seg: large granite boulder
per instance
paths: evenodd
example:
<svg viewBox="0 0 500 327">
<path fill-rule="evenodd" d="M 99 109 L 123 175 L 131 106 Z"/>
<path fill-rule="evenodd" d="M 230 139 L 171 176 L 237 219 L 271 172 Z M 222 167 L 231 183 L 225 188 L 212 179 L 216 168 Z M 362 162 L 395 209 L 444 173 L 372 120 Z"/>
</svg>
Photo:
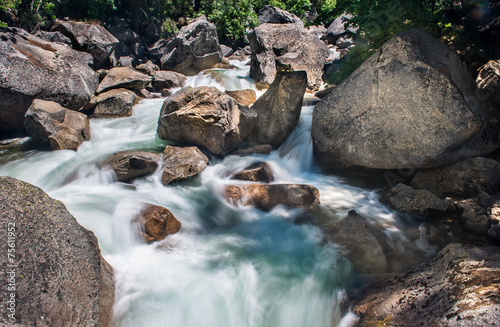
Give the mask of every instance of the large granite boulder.
<svg viewBox="0 0 500 327">
<path fill-rule="evenodd" d="M 29 134 L 35 142 L 39 142 L 50 146 L 54 150 L 66 149 L 75 150 L 85 141 L 90 139 L 90 126 L 87 116 L 81 113 L 64 108 L 55 102 L 35 99 L 26 113 L 24 125 Z"/>
<path fill-rule="evenodd" d="M 180 147 L 167 145 L 164 151 L 164 158 L 162 166 L 163 173 L 162 174 L 162 184 L 167 185 L 173 182 L 184 180 L 194 176 L 200 173 L 207 167 L 209 160 L 207 156 L 196 147 Z"/>
<path fill-rule="evenodd" d="M 112 168 L 120 182 L 130 182 L 135 179 L 138 178 L 153 174 L 161 161 L 161 155 L 159 154 L 141 151 L 120 151 L 106 158 L 102 164 L 103 167 L 108 166 Z"/>
<path fill-rule="evenodd" d="M 213 87 L 186 87 L 165 100 L 160 115 L 157 133 L 160 138 L 166 140 L 171 140 L 206 147 L 212 154 L 223 155 L 235 149 L 246 137 L 254 126 L 256 114 L 248 108 L 237 103 L 233 98 Z"/>
<path fill-rule="evenodd" d="M 188 25 L 181 28 L 178 34 L 173 40 L 169 42 L 161 59 L 161 68 L 164 70 L 172 70 L 190 76 L 195 75 L 205 69 L 212 68 L 215 64 L 220 63 L 223 57 L 218 39 L 217 30 L 215 24 L 209 22 L 204 15 L 194 20 Z"/>
<path fill-rule="evenodd" d="M 261 25 L 265 23 L 280 24 L 284 24 L 295 23 L 303 26 L 303 23 L 301 19 L 295 15 L 288 12 L 280 9 L 274 6 L 264 6 L 259 12 L 257 17 Z"/>
<path fill-rule="evenodd" d="M 35 98 L 54 101 L 71 110 L 77 110 L 86 104 L 97 88 L 98 82 L 96 73 L 88 65 L 93 61 L 89 54 L 77 51 L 58 43 L 50 43 L 34 36 L 21 29 L 15 28 L 0 28 L 0 134 L 24 133 L 23 123 L 25 113 Z"/>
<path fill-rule="evenodd" d="M 153 73 L 153 80 L 152 84 L 154 88 L 158 91 L 163 89 L 180 88 L 185 86 L 186 80 L 186 76 L 177 72 L 160 70 Z"/>
<path fill-rule="evenodd" d="M 329 55 L 329 51 L 325 44 L 317 38 L 308 33 L 306 29 L 297 24 L 262 24 L 254 29 L 247 35 L 250 43 L 251 51 L 251 60 L 250 77 L 256 81 L 265 85 L 271 84 L 274 80 L 279 69 L 298 71 L 307 71 L 308 89 L 318 90 L 322 83 L 323 68 Z"/>
<path fill-rule="evenodd" d="M 39 30 L 34 35 L 48 42 L 54 42 L 66 44 L 70 45 L 72 44 L 70 39 L 59 32 L 54 32 Z"/>
<path fill-rule="evenodd" d="M 306 208 L 319 203 L 319 191 L 314 187 L 309 185 L 295 184 L 259 184 L 232 185 L 227 185 L 224 190 L 223 197 L 231 204 L 237 206 L 241 205 L 245 206 L 252 205 L 264 211 L 269 211 L 279 205 L 291 208 Z"/>
<path fill-rule="evenodd" d="M 91 101 L 84 107 L 89 110 L 92 110 L 92 118 L 102 118 L 125 117 L 132 115 L 133 107 L 140 100 L 136 93 L 130 90 L 119 88 L 121 89 L 112 89 L 91 98 Z"/>
<path fill-rule="evenodd" d="M 52 28 L 53 31 L 58 31 L 65 35 L 72 41 L 73 49 L 90 53 L 94 59 L 94 68 L 99 68 L 107 63 L 109 57 L 119 42 L 116 38 L 101 25 L 91 24 L 82 22 L 64 21 L 58 21 Z"/>
<path fill-rule="evenodd" d="M 96 92 L 97 94 L 108 91 L 112 89 L 125 88 L 125 89 L 136 90 L 138 91 L 143 89 L 149 85 L 152 81 L 152 77 L 142 73 L 132 68 L 128 67 L 114 67 L 108 71 L 108 73 L 101 82 L 98 87 Z"/>
<path fill-rule="evenodd" d="M 367 286 L 355 296 L 352 310 L 361 318 L 356 326 L 373 326 L 384 321 L 388 322 L 392 326 L 494 326 L 500 319 L 500 303 L 498 299 L 500 268 L 500 260 L 497 247 L 477 247 L 470 245 L 455 244 L 449 245 L 440 252 L 436 258 L 428 262 L 414 267 L 405 272 L 387 276 Z"/>
<path fill-rule="evenodd" d="M 277 148 L 284 143 L 296 126 L 299 120 L 303 101 L 303 97 L 307 86 L 307 77 L 304 71 L 296 72 L 281 72 L 277 74 L 275 79 L 267 91 L 253 104 L 252 108 L 257 114 L 257 122 L 253 130 L 248 139 L 251 143 L 264 144 L 271 144 L 273 148 Z"/>
<path fill-rule="evenodd" d="M 352 33 L 353 34 L 357 32 L 357 28 L 350 28 L 346 29 L 345 26 L 349 21 L 352 17 L 352 15 L 344 13 L 336 18 L 329 26 L 325 33 L 321 38 L 330 44 L 334 45 L 337 43 L 338 39 L 342 37 L 348 33 Z"/>
<path fill-rule="evenodd" d="M 101 256 L 97 240 L 93 233 L 81 227 L 62 203 L 49 197 L 44 191 L 28 183 L 9 177 L 0 177 L 0 236 L 3 241 L 1 247 L 0 265 L 3 270 L 3 284 L 4 303 L 1 308 L 0 325 L 8 327 L 21 326 L 86 326 L 105 327 L 110 326 L 115 291 L 112 268 Z M 10 305 L 9 300 L 13 300 L 14 306 Z"/>
<path fill-rule="evenodd" d="M 382 169 L 428 168 L 443 166 L 457 161 L 491 152 L 499 146 L 500 113 L 476 97 L 473 92 L 473 84 L 457 53 L 421 29 L 414 29 L 399 34 L 387 42 L 349 77 L 338 86 L 316 106 L 313 114 L 312 131 L 315 153 L 323 165 L 349 167 L 358 166 Z"/>
<path fill-rule="evenodd" d="M 147 204 L 139 213 L 134 220 L 140 223 L 141 227 L 140 236 L 145 242 L 149 244 L 154 242 L 163 240 L 166 236 L 177 233 L 182 225 L 169 210 L 163 207 L 150 204 Z"/>
</svg>

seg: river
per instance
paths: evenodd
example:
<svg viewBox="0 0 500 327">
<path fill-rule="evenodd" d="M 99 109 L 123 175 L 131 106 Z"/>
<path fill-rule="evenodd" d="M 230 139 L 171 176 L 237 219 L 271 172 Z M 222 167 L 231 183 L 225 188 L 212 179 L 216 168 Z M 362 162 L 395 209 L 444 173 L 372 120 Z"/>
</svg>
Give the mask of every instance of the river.
<svg viewBox="0 0 500 327">
<path fill-rule="evenodd" d="M 161 182 L 161 171 L 128 184 L 117 182 L 112 171 L 98 164 L 108 156 L 121 150 L 144 150 L 161 152 L 167 143 L 156 137 L 157 122 L 163 99 L 144 100 L 135 106 L 132 117 L 112 119 L 91 119 L 91 140 L 81 145 L 77 152 L 64 150 L 50 152 L 33 149 L 21 152 L 17 149 L 26 149 L 29 139 L 19 139 L 1 154 L 0 174 L 18 178 L 38 186 L 65 204 L 81 225 L 95 232 L 104 257 L 114 268 L 117 291 L 113 326 L 244 327 L 302 327 L 349 326 L 354 315 L 342 312 L 347 293 L 362 279 L 354 270 L 341 247 L 324 241 L 320 226 L 298 222 L 305 212 L 278 207 L 267 213 L 251 207 L 234 207 L 226 203 L 220 195 L 224 185 L 235 183 L 229 177 L 230 173 L 246 167 L 255 161 L 265 161 L 272 167 L 277 183 L 302 183 L 319 188 L 321 205 L 330 213 L 325 224 L 344 218 L 348 210 L 354 209 L 375 226 L 384 226 L 384 231 L 396 244 L 431 252 L 423 239 L 409 240 L 400 232 L 405 220 L 379 202 L 375 191 L 354 186 L 347 178 L 322 174 L 314 164 L 310 132 L 313 106 L 304 106 L 298 127 L 282 147 L 268 155 L 230 156 L 212 159 L 207 169 L 191 180 L 164 187 Z M 181 231 L 149 246 L 138 239 L 138 225 L 132 221 L 134 216 L 146 202 L 167 207 L 182 224 Z M 216 71 L 212 76 L 200 75 L 187 79 L 190 86 L 211 85 L 224 90 L 255 88 L 245 63 L 234 62 L 239 69 Z"/>
</svg>

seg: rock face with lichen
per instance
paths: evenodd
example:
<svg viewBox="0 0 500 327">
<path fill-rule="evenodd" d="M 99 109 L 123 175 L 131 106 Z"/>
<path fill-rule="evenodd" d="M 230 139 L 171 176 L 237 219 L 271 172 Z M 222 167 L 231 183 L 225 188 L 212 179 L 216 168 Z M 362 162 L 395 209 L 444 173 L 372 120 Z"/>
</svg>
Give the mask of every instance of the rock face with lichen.
<svg viewBox="0 0 500 327">
<path fill-rule="evenodd" d="M 405 272 L 385 277 L 369 285 L 355 296 L 353 310 L 361 318 L 357 326 L 371 326 L 379 321 L 390 321 L 390 326 L 491 326 L 495 322 L 500 321 L 500 260 L 497 247 L 478 247 L 470 245 L 450 244 L 441 251 L 436 258 L 427 263 L 416 266 Z"/>
<path fill-rule="evenodd" d="M 62 203 L 49 197 L 44 191 L 28 183 L 9 177 L 0 177 L 0 236 L 3 241 L 0 249 L 5 255 L 0 256 L 0 265 L 3 269 L 13 264 L 16 287 L 15 298 L 16 303 L 15 322 L 9 319 L 3 305 L 0 309 L 0 326 L 110 326 L 114 296 L 114 285 L 112 268 L 101 256 L 97 240 L 93 233 L 80 226 Z M 13 253 L 13 256 L 7 256 L 7 253 Z M 10 247 L 14 252 L 7 252 Z"/>
</svg>

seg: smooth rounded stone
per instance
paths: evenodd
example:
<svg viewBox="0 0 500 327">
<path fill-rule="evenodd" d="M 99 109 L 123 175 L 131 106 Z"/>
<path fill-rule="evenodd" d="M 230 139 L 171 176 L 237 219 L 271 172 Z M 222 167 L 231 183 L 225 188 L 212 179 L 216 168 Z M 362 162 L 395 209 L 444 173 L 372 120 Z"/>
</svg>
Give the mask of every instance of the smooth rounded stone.
<svg viewBox="0 0 500 327">
<path fill-rule="evenodd" d="M 1 28 L 0 33 L 0 91 L 0 133 L 6 136 L 25 133 L 23 125 L 25 113 L 35 98 L 57 102 L 66 108 L 73 110 L 78 110 L 86 104 L 97 89 L 98 81 L 96 73 L 89 66 L 93 59 L 89 54 L 74 50 L 63 44 L 48 42 L 34 36 L 21 29 L 15 28 Z"/>
<path fill-rule="evenodd" d="M 76 151 L 79 146 L 85 141 L 90 139 L 90 126 L 87 116 L 81 113 L 64 108 L 55 102 L 35 99 L 26 113 L 24 125 L 29 134 L 35 142 L 46 144 L 51 146 L 52 150 L 68 149 Z"/>
<path fill-rule="evenodd" d="M 158 65 L 156 65 L 150 60 L 145 63 L 143 63 L 135 67 L 136 70 L 147 75 L 152 76 L 154 75 L 154 73 L 160 70 Z"/>
<path fill-rule="evenodd" d="M 0 317 L 0 326 L 111 326 L 115 289 L 113 278 L 113 271 L 110 265 L 102 258 L 97 239 L 92 232 L 82 227 L 68 211 L 62 202 L 52 199 L 41 189 L 25 182 L 9 177 L 0 177 L 0 236 L 3 241 L 1 247 L 0 265 L 4 271 L 4 285 L 7 292 L 7 282 L 10 277 L 15 276 L 15 313 L 7 309 L 8 302 L 4 303 Z M 15 318 L 15 322 L 8 317 L 12 312 Z"/>
<path fill-rule="evenodd" d="M 207 156 L 201 152 L 199 148 L 195 147 L 180 147 L 167 145 L 164 151 L 164 157 L 162 167 L 163 172 L 162 177 L 162 181 L 163 185 L 167 185 L 171 183 L 187 179 L 196 175 L 203 171 L 207 167 L 209 160 Z"/>
<path fill-rule="evenodd" d="M 498 247 L 479 247 L 452 243 L 447 246 L 431 261 L 414 267 L 403 273 L 389 275 L 371 284 L 357 292 L 353 295 L 352 308 L 353 312 L 360 317 L 359 326 L 367 326 L 388 319 L 391 326 L 491 326 L 500 320 L 500 303 L 494 299 L 498 298 L 500 267 L 500 258 L 498 254 Z"/>
<path fill-rule="evenodd" d="M 313 90 L 317 90 L 322 84 L 322 80 L 323 68 L 329 55 L 329 51 L 325 44 L 317 38 L 311 35 L 302 27 L 297 24 L 262 24 L 254 29 L 247 35 L 251 49 L 251 58 L 250 77 L 260 84 L 267 85 L 271 84 L 275 79 L 278 70 L 278 66 L 287 67 L 287 70 L 300 71 L 305 71 L 307 74 L 307 88 Z"/>
<path fill-rule="evenodd" d="M 92 117 L 95 118 L 103 118 L 124 117 L 131 116 L 133 107 L 139 100 L 138 96 L 133 91 L 125 89 L 113 89 L 93 97 L 90 102 L 86 107 L 93 110 Z"/>
<path fill-rule="evenodd" d="M 257 162 L 250 165 L 243 170 L 235 173 L 231 175 L 231 179 L 240 180 L 248 181 L 269 183 L 274 181 L 274 175 L 270 166 L 265 162 Z"/>
<path fill-rule="evenodd" d="M 54 42 L 66 44 L 71 45 L 71 41 L 70 39 L 59 32 L 52 32 L 40 30 L 34 34 L 35 36 L 44 40 L 48 42 Z"/>
<path fill-rule="evenodd" d="M 237 148 L 250 132 L 255 123 L 256 113 L 246 107 L 239 104 L 228 95 L 223 93 L 214 87 L 186 87 L 165 100 L 160 115 L 157 133 L 160 138 L 205 147 L 214 155 L 224 155 Z"/>
<path fill-rule="evenodd" d="M 264 6 L 259 12 L 257 17 L 261 25 L 265 23 L 280 24 L 297 24 L 303 26 L 303 23 L 301 19 L 295 15 L 283 10 L 278 8 L 274 6 Z"/>
<path fill-rule="evenodd" d="M 244 147 L 236 150 L 231 153 L 234 155 L 242 155 L 263 154 L 269 154 L 272 150 L 272 146 L 269 144 L 263 144 L 259 145 L 256 145 Z"/>
<path fill-rule="evenodd" d="M 127 183 L 132 181 L 135 179 L 153 174 L 161 161 L 161 155 L 159 154 L 141 151 L 121 151 L 106 158 L 102 164 L 103 167 L 108 166 L 112 168 L 117 177 L 118 181 Z"/>
<path fill-rule="evenodd" d="M 387 202 L 397 211 L 425 218 L 437 212 L 444 212 L 448 210 L 450 206 L 448 205 L 447 201 L 439 198 L 437 196 L 426 190 L 415 190 L 411 187 L 405 184 L 399 183 L 389 191 L 389 192 L 385 197 L 387 198 Z"/>
<path fill-rule="evenodd" d="M 167 89 L 174 88 L 181 88 L 185 86 L 186 80 L 186 76 L 177 72 L 160 70 L 153 73 L 153 79 L 152 86 L 157 90 Z"/>
<path fill-rule="evenodd" d="M 244 89 L 242 90 L 230 91 L 226 90 L 225 93 L 227 94 L 237 101 L 239 104 L 250 107 L 257 99 L 255 90 L 249 89 Z"/>
<path fill-rule="evenodd" d="M 484 192 L 491 192 L 498 188 L 500 184 L 500 164 L 494 160 L 481 157 L 475 157 L 459 162 L 443 168 L 419 171 L 412 180 L 410 184 L 413 188 L 427 190 L 441 197 L 451 196 L 456 197 L 463 197 L 461 198 L 476 196 Z"/>
<path fill-rule="evenodd" d="M 94 24 L 89 24 L 81 22 L 65 21 L 58 21 L 52 28 L 53 31 L 59 31 L 70 39 L 74 49 L 90 53 L 94 59 L 94 67 L 99 68 L 104 65 L 119 42 L 115 37 L 102 26 Z"/>
<path fill-rule="evenodd" d="M 371 226 L 366 222 L 364 218 L 357 214 L 355 210 L 350 210 L 347 217 L 336 223 L 326 228 L 325 232 L 329 241 L 342 246 L 347 250 L 347 256 L 357 270 L 362 273 L 367 274 L 373 274 L 384 273 L 387 268 L 387 260 L 382 246 L 373 232 Z"/>
<path fill-rule="evenodd" d="M 205 69 L 209 69 L 221 61 L 223 57 L 219 43 L 216 25 L 209 22 L 203 14 L 191 22 L 189 25 L 182 27 L 176 37 L 168 43 L 160 60 L 162 70 L 170 70 L 178 72 L 188 76 L 193 76 Z"/>
<path fill-rule="evenodd" d="M 247 184 L 243 185 L 227 185 L 224 190 L 223 197 L 231 204 L 237 206 L 254 206 L 264 211 L 269 211 L 276 206 L 281 205 L 291 208 L 306 208 L 319 203 L 319 191 L 314 187 L 309 185 L 293 184 Z"/>
<path fill-rule="evenodd" d="M 253 142 L 259 144 L 271 144 L 274 149 L 276 149 L 283 144 L 291 133 L 295 128 L 299 120 L 301 110 L 307 82 L 307 77 L 305 72 L 301 71 L 299 72 L 280 72 L 269 88 L 253 105 L 251 109 L 257 113 L 257 122 L 254 129 L 248 138 L 249 142 Z"/>
<path fill-rule="evenodd" d="M 413 29 L 399 34 L 388 41 L 348 78 L 339 85 L 315 107 L 312 124 L 312 134 L 315 154 L 323 167 L 364 167 L 381 169 L 436 168 L 469 158 L 489 153 L 499 146 L 500 112 L 496 111 L 487 103 L 478 99 L 472 91 L 474 86 L 466 69 L 457 53 L 421 29 Z"/>
<path fill-rule="evenodd" d="M 140 237 L 148 244 L 165 239 L 166 236 L 177 233 L 181 227 L 181 224 L 168 209 L 157 205 L 147 204 L 144 209 L 141 210 L 134 220 L 140 223 L 141 226 Z"/>
<path fill-rule="evenodd" d="M 96 94 L 102 93 L 114 89 L 123 88 L 133 90 L 139 90 L 143 89 L 149 85 L 152 81 L 152 77 L 139 72 L 132 68 L 128 67 L 114 67 L 108 71 L 108 73 L 99 85 L 97 89 Z"/>
<path fill-rule="evenodd" d="M 336 18 L 329 26 L 324 35 L 321 39 L 326 41 L 329 44 L 336 44 L 337 40 L 344 35 L 349 32 L 353 34 L 357 33 L 357 28 L 353 28 L 349 27 L 346 31 L 345 24 L 349 22 L 350 18 L 351 20 L 353 15 L 344 13 Z"/>
<path fill-rule="evenodd" d="M 498 109 L 500 109 L 500 60 L 492 60 L 487 63 L 479 68 L 479 72 L 476 80 L 476 84 L 479 90 L 481 90 L 493 105 Z"/>
</svg>

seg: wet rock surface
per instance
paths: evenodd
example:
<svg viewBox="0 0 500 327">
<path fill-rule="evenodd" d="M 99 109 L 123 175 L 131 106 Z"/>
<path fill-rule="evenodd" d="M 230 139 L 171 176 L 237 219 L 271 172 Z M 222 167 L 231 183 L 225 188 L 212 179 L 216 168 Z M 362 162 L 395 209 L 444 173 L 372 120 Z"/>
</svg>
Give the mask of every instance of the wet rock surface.
<svg viewBox="0 0 500 327">
<path fill-rule="evenodd" d="M 197 147 L 181 147 L 171 146 L 167 145 L 164 151 L 164 158 L 162 166 L 163 171 L 162 180 L 163 185 L 167 185 L 170 183 L 186 179 L 194 176 L 198 174 L 206 168 L 209 160 L 207 156 L 200 151 Z"/>
<path fill-rule="evenodd" d="M 140 212 L 135 218 L 135 221 L 139 222 L 142 228 L 139 236 L 147 243 L 151 243 L 162 240 L 169 235 L 177 233 L 181 227 L 181 223 L 177 220 L 169 210 L 160 206 L 148 204 Z"/>
<path fill-rule="evenodd" d="M 159 154 L 141 151 L 123 151 L 114 154 L 104 160 L 101 166 L 108 166 L 112 168 L 120 182 L 130 182 L 135 179 L 149 175 L 155 172 L 161 160 L 161 155 Z"/>
</svg>

